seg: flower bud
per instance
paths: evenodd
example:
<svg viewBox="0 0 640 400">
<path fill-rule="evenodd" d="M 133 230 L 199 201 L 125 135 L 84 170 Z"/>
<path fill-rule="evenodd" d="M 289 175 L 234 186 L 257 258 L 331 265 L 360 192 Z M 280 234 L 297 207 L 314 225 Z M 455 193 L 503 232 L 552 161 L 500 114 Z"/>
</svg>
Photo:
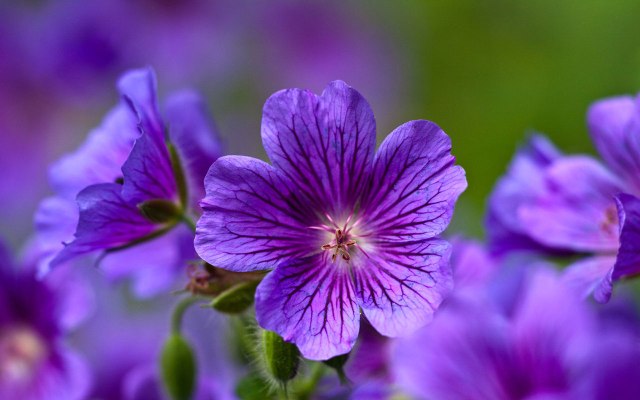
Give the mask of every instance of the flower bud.
<svg viewBox="0 0 640 400">
<path fill-rule="evenodd" d="M 297 373 L 299 365 L 299 351 L 295 344 L 286 342 L 275 332 L 264 330 L 262 333 L 262 345 L 266 367 L 268 374 L 277 381 L 283 384 L 294 378 Z"/>
<path fill-rule="evenodd" d="M 218 311 L 231 314 L 237 314 L 244 311 L 253 304 L 256 289 L 260 281 L 257 280 L 240 283 L 222 292 L 211 302 L 211 306 Z"/>
<path fill-rule="evenodd" d="M 152 222 L 159 223 L 165 223 L 178 220 L 182 214 L 182 212 L 174 202 L 162 199 L 152 199 L 137 204 L 137 207 L 145 218 Z"/>
<path fill-rule="evenodd" d="M 161 356 L 161 365 L 162 377 L 167 391 L 173 400 L 186 400 L 190 399 L 194 390 L 196 374 L 196 366 L 194 354 L 188 342 L 178 333 L 173 333 L 165 343 Z"/>
</svg>

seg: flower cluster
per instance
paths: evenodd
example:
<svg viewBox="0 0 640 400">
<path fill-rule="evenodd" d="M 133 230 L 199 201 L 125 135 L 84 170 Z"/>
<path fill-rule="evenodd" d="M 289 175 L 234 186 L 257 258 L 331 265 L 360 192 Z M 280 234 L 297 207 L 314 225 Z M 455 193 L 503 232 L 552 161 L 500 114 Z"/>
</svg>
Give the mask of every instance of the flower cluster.
<svg viewBox="0 0 640 400">
<path fill-rule="evenodd" d="M 435 123 L 425 120 L 410 121 L 393 130 L 376 149 L 376 122 L 370 106 L 360 93 L 342 81 L 332 81 L 320 95 L 301 89 L 281 90 L 268 98 L 263 108 L 261 137 L 269 162 L 241 155 L 223 156 L 221 142 L 205 104 L 196 93 L 184 90 L 158 102 L 155 72 L 151 68 L 129 71 L 117 82 L 121 99 L 79 148 L 50 166 L 52 196 L 43 200 L 35 216 L 36 230 L 17 267 L 3 247 L 0 253 L 0 398 L 51 399 L 231 399 L 314 398 L 386 399 L 399 395 L 439 399 L 630 399 L 640 397 L 640 320 L 623 288 L 607 306 L 590 302 L 589 293 L 602 304 L 612 298 L 614 282 L 640 274 L 640 117 L 639 100 L 628 97 L 598 101 L 589 111 L 589 129 L 605 164 L 590 157 L 564 155 L 541 135 L 534 135 L 518 153 L 491 196 L 486 221 L 487 243 L 441 237 L 453 217 L 456 202 L 467 186 L 465 171 L 455 163 L 450 137 Z M 132 287 L 113 284 L 123 280 Z"/>
</svg>

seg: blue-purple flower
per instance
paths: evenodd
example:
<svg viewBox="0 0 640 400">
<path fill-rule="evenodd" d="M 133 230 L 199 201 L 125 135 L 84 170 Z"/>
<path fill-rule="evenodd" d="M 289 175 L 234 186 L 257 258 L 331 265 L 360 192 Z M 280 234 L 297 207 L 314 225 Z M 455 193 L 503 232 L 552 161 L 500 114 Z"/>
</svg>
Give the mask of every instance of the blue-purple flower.
<svg viewBox="0 0 640 400">
<path fill-rule="evenodd" d="M 539 266 L 524 269 L 509 279 L 510 297 L 498 297 L 491 286 L 474 297 L 467 297 L 446 305 L 436 316 L 432 324 L 409 338 L 400 339 L 397 345 L 393 364 L 398 386 L 419 399 L 485 399 L 489 400 L 530 399 L 632 399 L 640 396 L 640 348 L 637 344 L 638 319 L 618 316 L 611 309 L 599 315 L 552 270 Z"/>
<path fill-rule="evenodd" d="M 499 182 L 491 198 L 487 225 L 491 247 L 499 252 L 517 249 L 541 250 L 546 252 L 591 254 L 589 258 L 580 259 L 567 270 L 566 278 L 586 294 L 593 292 L 597 301 L 607 301 L 611 296 L 613 281 L 640 273 L 640 262 L 636 237 L 640 229 L 640 200 L 634 197 L 640 195 L 640 179 L 637 170 L 640 160 L 640 146 L 637 142 L 640 134 L 640 114 L 637 100 L 629 96 L 598 101 L 589 110 L 588 119 L 591 136 L 606 165 L 588 156 L 563 156 L 541 137 L 534 137 L 527 146 L 516 155 L 507 176 Z"/>
<path fill-rule="evenodd" d="M 123 101 L 109 113 L 100 127 L 93 131 L 81 148 L 51 166 L 51 180 L 57 196 L 44 200 L 36 216 L 37 235 L 36 242 L 42 254 L 41 271 L 46 272 L 49 264 L 58 265 L 81 255 L 102 251 L 109 253 L 101 264 L 111 277 L 135 276 L 138 295 L 149 295 L 165 289 L 174 282 L 176 274 L 184 271 L 185 260 L 193 259 L 192 232 L 180 222 L 194 218 L 199 212 L 198 202 L 204 193 L 202 182 L 208 167 L 221 153 L 213 125 L 200 98 L 192 92 L 183 92 L 170 96 L 161 115 L 156 99 L 155 76 L 151 69 L 130 71 L 118 82 Z M 70 242 L 62 248 L 62 241 Z M 75 239 L 70 237 L 75 230 Z"/>
<path fill-rule="evenodd" d="M 311 359 L 325 359 L 350 351 L 357 337 L 361 310 L 377 331 L 390 337 L 409 332 L 427 323 L 451 287 L 451 274 L 448 262 L 449 244 L 437 237 L 446 227 L 452 215 L 456 199 L 466 187 L 464 171 L 454 164 L 449 137 L 433 122 L 413 121 L 400 126 L 386 138 L 374 156 L 376 127 L 373 114 L 366 100 L 356 91 L 340 80 L 330 84 L 321 96 L 299 89 L 283 90 L 271 96 L 263 107 L 262 140 L 272 164 L 242 156 L 223 156 L 213 164 L 205 180 L 206 196 L 201 203 L 203 214 L 197 225 L 195 245 L 200 256 L 212 265 L 235 271 L 274 270 L 263 279 L 256 292 L 256 318 L 263 328 L 277 332 L 286 340 L 296 343 L 304 356 Z"/>
<path fill-rule="evenodd" d="M 4 247 L 0 242 L 0 399 L 83 399 L 89 385 L 89 378 L 84 361 L 73 351 L 67 347 L 64 337 L 70 322 L 75 319 L 73 307 L 67 300 L 68 288 L 61 286 L 54 286 L 36 279 L 34 271 L 30 269 L 17 267 Z"/>
</svg>

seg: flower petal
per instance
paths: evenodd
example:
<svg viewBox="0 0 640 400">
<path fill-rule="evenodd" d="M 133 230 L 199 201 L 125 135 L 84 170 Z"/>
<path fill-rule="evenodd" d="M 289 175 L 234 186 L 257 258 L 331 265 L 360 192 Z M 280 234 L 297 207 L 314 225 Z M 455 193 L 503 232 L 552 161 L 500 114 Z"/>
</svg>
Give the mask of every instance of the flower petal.
<svg viewBox="0 0 640 400">
<path fill-rule="evenodd" d="M 195 207 L 205 194 L 203 183 L 206 173 L 213 162 L 222 155 L 222 147 L 218 133 L 213 121 L 202 98 L 194 92 L 186 91 L 171 96 L 166 103 L 164 114 L 169 128 L 170 139 L 179 153 L 182 165 L 188 180 L 188 191 L 191 202 Z"/>
<path fill-rule="evenodd" d="M 449 262 L 450 246 L 447 242 L 437 239 L 418 241 L 369 251 L 358 249 L 352 255 L 352 266 L 358 302 L 369 322 L 381 334 L 392 337 L 413 332 L 431 320 L 434 312 L 453 287 L 452 273 Z"/>
<path fill-rule="evenodd" d="M 93 185 L 80 192 L 77 199 L 80 210 L 79 220 L 75 235 L 75 240 L 64 248 L 50 264 L 54 266 L 77 256 L 99 250 L 111 249 L 126 245 L 150 235 L 159 230 L 161 226 L 151 223 L 143 217 L 137 208 L 124 201 L 120 195 L 121 185 L 108 183 Z"/>
<path fill-rule="evenodd" d="M 280 91 L 271 96 L 265 104 L 263 113 L 262 136 L 264 147 L 274 166 L 280 170 L 310 198 L 318 210 L 340 217 L 336 213 L 352 211 L 363 188 L 366 183 L 372 161 L 375 144 L 375 119 L 368 103 L 358 92 L 341 81 L 335 81 L 328 86 L 320 97 L 309 91 L 294 89 Z"/>
<path fill-rule="evenodd" d="M 253 158 L 238 156 L 226 156 L 220 158 L 213 164 L 206 177 L 205 184 L 207 195 L 201 203 L 203 214 L 197 225 L 195 244 L 196 250 L 203 259 L 215 266 L 239 272 L 274 268 L 284 259 L 300 256 L 306 256 L 313 252 L 320 251 L 322 244 L 320 236 L 315 236 L 315 231 L 307 227 L 317 224 L 317 217 L 299 197 L 290 181 L 269 164 Z"/>
<path fill-rule="evenodd" d="M 153 199 L 164 199 L 178 201 L 178 192 L 169 154 L 164 142 L 160 145 L 147 134 L 143 134 L 136 142 L 128 158 L 122 167 L 124 182 L 122 186 L 122 196 L 127 202 L 134 204 Z"/>
<path fill-rule="evenodd" d="M 138 118 L 138 122 L 142 131 L 152 136 L 153 140 L 159 144 L 164 143 L 164 132 L 162 120 L 159 112 L 157 98 L 157 83 L 155 73 L 152 68 L 144 68 L 130 71 L 123 75 L 118 82 L 118 88 L 124 100 Z"/>
<path fill-rule="evenodd" d="M 636 275 L 640 273 L 640 199 L 628 194 L 623 193 L 617 196 L 618 206 L 622 216 L 620 223 L 621 228 L 620 235 L 620 245 L 614 269 L 611 278 L 617 280 L 623 277 Z"/>
<path fill-rule="evenodd" d="M 597 102 L 590 107 L 588 114 L 588 124 L 592 139 L 596 147 L 603 158 L 611 168 L 621 176 L 626 178 L 636 192 L 640 190 L 640 106 L 632 96 L 622 96 L 602 100 Z"/>
<path fill-rule="evenodd" d="M 304 357 L 313 360 L 324 360 L 350 351 L 357 339 L 359 328 L 359 315 L 352 282 L 347 269 L 334 268 L 327 252 L 315 256 L 283 263 L 265 277 L 258 287 L 256 293 L 256 315 L 259 325 L 265 329 L 277 332 L 284 340 L 295 343 Z"/>
<path fill-rule="evenodd" d="M 109 112 L 99 127 L 90 132 L 86 141 L 74 152 L 63 157 L 49 168 L 49 178 L 52 187 L 58 195 L 70 200 L 74 200 L 78 193 L 87 186 L 99 183 L 110 183 L 115 182 L 117 178 L 122 177 L 121 167 L 131 152 L 134 142 L 140 135 L 135 117 L 129 108 L 124 105 L 119 105 Z"/>
<path fill-rule="evenodd" d="M 450 221 L 457 198 L 467 187 L 464 170 L 458 166 L 454 166 L 455 158 L 450 154 L 451 144 L 449 137 L 435 124 L 429 121 L 411 121 L 400 126 L 387 137 L 376 154 L 371 182 L 362 200 L 362 211 L 368 222 L 366 228 L 370 233 L 389 241 L 421 240 L 434 237 L 443 231 Z"/>
<path fill-rule="evenodd" d="M 544 170 L 556 160 L 560 158 L 561 154 L 547 138 L 541 135 L 532 135 L 528 140 L 518 151 L 509 165 L 507 174 L 498 181 L 489 199 L 489 207 L 485 225 L 487 230 L 488 241 L 490 250 L 494 253 L 501 254 L 514 250 L 550 250 L 528 236 L 523 226 L 518 219 L 518 210 L 520 206 L 530 201 L 545 188 Z"/>
<path fill-rule="evenodd" d="M 570 265 L 563 273 L 563 279 L 568 286 L 572 287 L 585 298 L 592 294 L 598 301 L 603 302 L 607 301 L 611 293 L 611 272 L 616 261 L 614 256 L 597 256 L 584 259 Z"/>
<path fill-rule="evenodd" d="M 585 156 L 569 156 L 555 162 L 545 171 L 546 189 L 532 201 L 519 207 L 520 223 L 531 237 L 547 246 L 582 251 L 615 251 L 618 246 L 618 227 L 614 196 L 620 192 L 621 183 L 596 160 Z"/>
<path fill-rule="evenodd" d="M 178 289 L 177 284 L 186 282 L 188 262 L 197 258 L 193 246 L 193 234 L 187 226 L 181 224 L 160 237 L 139 244 L 134 247 L 109 254 L 100 262 L 100 268 L 110 280 L 117 281 L 131 277 L 133 293 L 139 298 L 146 298 L 173 290 Z"/>
</svg>

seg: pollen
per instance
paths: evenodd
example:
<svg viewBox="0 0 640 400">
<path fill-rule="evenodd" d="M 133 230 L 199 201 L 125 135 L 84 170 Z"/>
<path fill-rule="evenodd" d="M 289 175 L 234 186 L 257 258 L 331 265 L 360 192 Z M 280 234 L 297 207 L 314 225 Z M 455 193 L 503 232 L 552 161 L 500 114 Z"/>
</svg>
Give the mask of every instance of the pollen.
<svg viewBox="0 0 640 400">
<path fill-rule="evenodd" d="M 340 229 L 335 229 L 335 238 L 329 243 L 322 246 L 322 250 L 326 250 L 333 251 L 331 258 L 334 263 L 339 256 L 348 263 L 351 259 L 351 256 L 349 252 L 349 246 L 353 246 L 357 243 L 354 239 L 349 239 L 347 235 Z"/>
</svg>

